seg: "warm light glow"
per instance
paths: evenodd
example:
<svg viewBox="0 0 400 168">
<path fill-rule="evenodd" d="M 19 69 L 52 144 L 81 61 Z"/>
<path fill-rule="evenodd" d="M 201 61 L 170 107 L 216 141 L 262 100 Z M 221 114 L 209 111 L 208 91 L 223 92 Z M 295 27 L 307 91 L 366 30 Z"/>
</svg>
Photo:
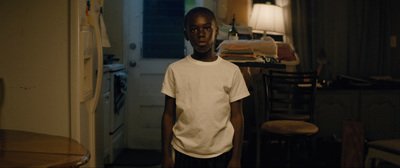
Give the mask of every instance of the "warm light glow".
<svg viewBox="0 0 400 168">
<path fill-rule="evenodd" d="M 265 31 L 269 34 L 285 35 L 285 31 L 282 7 L 274 5 L 266 4 L 254 4 L 251 16 L 249 23 L 249 26 L 253 27 L 253 32 L 260 33 L 265 33 Z"/>
</svg>

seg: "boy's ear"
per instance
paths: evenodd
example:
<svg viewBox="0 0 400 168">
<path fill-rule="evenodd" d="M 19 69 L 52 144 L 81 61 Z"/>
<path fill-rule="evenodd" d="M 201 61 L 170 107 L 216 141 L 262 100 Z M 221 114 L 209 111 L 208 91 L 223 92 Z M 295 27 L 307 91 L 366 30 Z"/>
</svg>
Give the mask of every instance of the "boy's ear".
<svg viewBox="0 0 400 168">
<path fill-rule="evenodd" d="M 219 33 L 219 27 L 217 25 L 216 30 L 215 38 L 217 38 L 217 37 Z"/>
</svg>

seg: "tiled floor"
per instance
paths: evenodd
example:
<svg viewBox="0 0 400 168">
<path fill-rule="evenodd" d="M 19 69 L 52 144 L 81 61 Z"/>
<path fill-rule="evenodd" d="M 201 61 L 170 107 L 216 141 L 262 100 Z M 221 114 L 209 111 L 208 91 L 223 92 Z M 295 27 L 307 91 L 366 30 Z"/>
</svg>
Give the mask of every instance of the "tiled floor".
<svg viewBox="0 0 400 168">
<path fill-rule="evenodd" d="M 161 153 L 160 151 L 148 150 L 140 150 L 128 149 L 124 149 L 117 158 L 112 165 L 107 165 L 104 167 L 109 168 L 159 168 L 161 167 L 160 162 L 161 164 Z"/>
<path fill-rule="evenodd" d="M 279 150 L 276 146 L 272 145 L 273 146 L 268 146 L 268 151 L 270 152 L 262 152 L 262 158 L 261 167 L 281 167 L 277 153 L 278 153 L 277 150 Z M 255 151 L 250 149 L 249 145 L 245 143 L 243 147 L 242 162 L 242 167 L 245 168 L 254 168 L 255 166 Z M 161 165 L 142 166 L 134 165 L 130 165 L 125 161 L 119 161 L 120 164 L 116 165 L 109 165 L 105 167 L 110 168 L 161 168 Z M 126 155 L 120 157 L 125 157 L 125 160 L 132 160 L 129 158 L 142 157 L 143 157 L 142 153 L 146 153 L 146 151 L 144 152 L 135 152 L 129 151 L 131 152 L 125 152 Z M 303 167 L 304 164 L 308 167 L 313 167 L 311 163 L 307 160 L 307 162 L 303 162 L 297 165 L 302 165 L 303 166 L 297 166 L 298 167 Z M 152 157 L 156 155 L 146 154 L 149 156 L 147 157 Z M 160 155 L 157 154 L 155 159 L 159 159 L 158 158 Z M 129 157 L 125 156 L 129 154 Z M 136 155 L 140 155 L 141 156 L 136 156 Z"/>
<path fill-rule="evenodd" d="M 304 157 L 302 150 L 296 151 L 297 158 L 297 162 L 290 167 L 305 167 L 309 168 L 316 167 L 324 167 L 333 168 L 340 167 L 340 159 L 341 147 L 339 143 L 324 143 L 318 142 L 320 143 L 316 143 L 315 157 L 313 158 Z M 275 144 L 270 145 L 266 146 L 265 150 L 262 150 L 261 163 L 261 167 L 286 167 L 280 162 L 279 153 L 280 147 Z M 242 162 L 242 168 L 255 168 L 255 151 L 250 149 L 252 147 L 245 143 L 243 147 Z M 129 158 L 128 160 L 132 160 L 131 158 L 141 158 L 145 157 L 145 159 L 160 159 L 160 154 L 150 154 L 146 151 L 133 152 L 132 152 L 120 157 Z M 119 165 L 110 165 L 104 166 L 107 168 L 161 168 L 161 165 L 142 166 L 138 165 L 121 164 Z M 391 168 L 398 167 L 386 162 L 381 162 L 378 168 Z M 155 157 L 157 158 L 150 158 Z"/>
</svg>

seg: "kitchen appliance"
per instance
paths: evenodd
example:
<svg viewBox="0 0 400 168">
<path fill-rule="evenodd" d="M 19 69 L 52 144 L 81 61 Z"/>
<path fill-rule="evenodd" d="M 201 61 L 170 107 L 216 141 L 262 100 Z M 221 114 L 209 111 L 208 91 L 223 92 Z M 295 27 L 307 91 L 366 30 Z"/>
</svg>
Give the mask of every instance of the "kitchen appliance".
<svg viewBox="0 0 400 168">
<path fill-rule="evenodd" d="M 2 129 L 11 129 L 29 131 L 72 138 L 85 146 L 91 152 L 91 160 L 84 166 L 93 167 L 101 167 L 103 163 L 103 134 L 102 121 L 95 110 L 97 105 L 101 84 L 102 74 L 95 71 L 101 72 L 103 67 L 103 59 L 102 46 L 108 46 L 101 12 L 103 0 L 19 0 L 17 1 L 0 1 L 0 19 L 2 23 L 0 34 L 0 51 L 2 51 L 0 59 L 0 77 L 4 82 L 4 101 L 0 110 L 0 125 Z"/>
<path fill-rule="evenodd" d="M 104 96 L 100 98 L 99 105 L 104 115 L 104 131 L 105 159 L 105 164 L 109 164 L 113 163 L 118 155 L 122 150 L 125 146 L 124 137 L 124 130 L 125 100 L 125 96 L 127 84 L 127 79 L 126 72 L 123 64 L 105 64 L 103 70 L 103 86 L 102 92 Z"/>
</svg>

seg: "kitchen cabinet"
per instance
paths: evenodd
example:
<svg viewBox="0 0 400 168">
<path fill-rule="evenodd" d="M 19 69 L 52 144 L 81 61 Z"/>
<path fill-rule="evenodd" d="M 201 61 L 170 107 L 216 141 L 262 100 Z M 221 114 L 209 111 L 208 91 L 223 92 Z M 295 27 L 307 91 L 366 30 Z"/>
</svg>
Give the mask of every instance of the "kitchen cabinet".
<svg viewBox="0 0 400 168">
<path fill-rule="evenodd" d="M 358 118 L 357 108 L 357 104 L 359 104 L 358 96 L 357 92 L 351 91 L 322 91 L 318 90 L 316 95 L 315 110 L 315 124 L 318 125 L 319 129 L 318 135 L 323 136 L 329 136 L 334 134 L 337 135 L 337 134 L 342 135 L 342 128 L 341 123 L 344 118 Z"/>
<path fill-rule="evenodd" d="M 389 139 L 400 138 L 400 90 L 378 89 L 354 89 L 350 90 L 346 89 L 341 90 L 339 89 L 318 89 L 317 91 L 315 109 L 315 122 L 319 127 L 318 137 L 325 137 L 334 135 L 341 139 L 343 132 L 342 123 L 345 118 L 362 121 L 364 125 L 365 139 L 370 140 Z"/>
<path fill-rule="evenodd" d="M 360 93 L 360 99 L 362 103 L 360 109 L 361 114 L 360 118 L 365 124 L 365 137 L 371 140 L 387 139 L 400 138 L 400 91 L 386 90 L 388 91 L 364 91 Z"/>
</svg>

